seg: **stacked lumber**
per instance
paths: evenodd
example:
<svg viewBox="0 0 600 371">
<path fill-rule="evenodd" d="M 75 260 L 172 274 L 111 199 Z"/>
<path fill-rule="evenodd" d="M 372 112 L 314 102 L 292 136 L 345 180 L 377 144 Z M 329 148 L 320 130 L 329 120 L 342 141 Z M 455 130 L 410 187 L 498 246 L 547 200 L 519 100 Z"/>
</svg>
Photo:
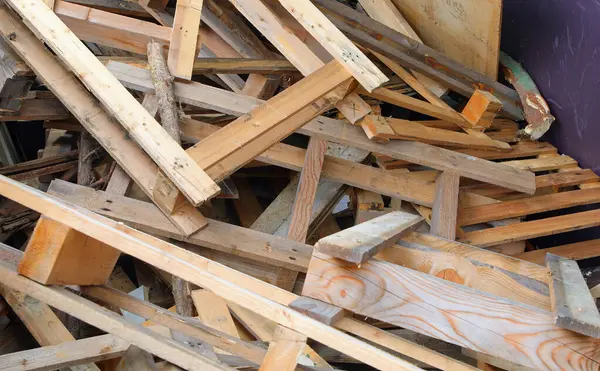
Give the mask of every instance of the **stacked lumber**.
<svg viewBox="0 0 600 371">
<path fill-rule="evenodd" d="M 600 369 L 599 268 L 582 271 L 576 261 L 600 257 L 599 240 L 578 240 L 548 248 L 538 239 L 600 226 L 600 212 L 591 205 L 600 204 L 600 178 L 549 143 L 538 141 L 555 118 L 524 68 L 499 50 L 501 1 L 361 0 L 354 2 L 330 0 L 0 0 L 0 321 L 3 345 L 11 335 L 19 340 L 0 348 L 0 370 L 231 370 L 360 369 L 360 364 L 383 370 Z"/>
</svg>

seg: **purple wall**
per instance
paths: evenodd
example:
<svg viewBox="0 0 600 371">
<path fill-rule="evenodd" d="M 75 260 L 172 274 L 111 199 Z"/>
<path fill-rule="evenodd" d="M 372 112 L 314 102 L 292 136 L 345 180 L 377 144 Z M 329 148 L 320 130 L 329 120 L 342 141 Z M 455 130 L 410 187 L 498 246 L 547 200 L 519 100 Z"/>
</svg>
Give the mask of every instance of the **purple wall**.
<svg viewBox="0 0 600 371">
<path fill-rule="evenodd" d="M 560 152 L 571 156 L 577 160 L 582 168 L 590 168 L 600 174 L 600 0 L 504 0 L 502 39 L 502 50 L 523 64 L 550 105 L 553 115 L 558 119 L 543 139 L 548 140 L 558 147 Z"/>
</svg>

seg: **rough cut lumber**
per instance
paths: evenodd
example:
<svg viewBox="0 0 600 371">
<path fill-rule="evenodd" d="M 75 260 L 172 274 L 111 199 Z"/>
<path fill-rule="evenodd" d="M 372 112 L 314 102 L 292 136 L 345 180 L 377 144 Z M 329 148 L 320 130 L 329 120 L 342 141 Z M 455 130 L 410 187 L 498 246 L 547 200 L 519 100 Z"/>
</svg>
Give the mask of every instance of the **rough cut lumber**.
<svg viewBox="0 0 600 371">
<path fill-rule="evenodd" d="M 563 257 L 567 259 L 577 260 L 581 260 L 600 256 L 600 239 L 595 239 L 552 247 L 550 248 L 537 250 L 526 252 L 516 256 L 517 258 L 537 264 L 541 265 L 545 265 L 545 257 L 547 253 L 549 253 Z"/>
<path fill-rule="evenodd" d="M 126 133 L 116 121 L 110 117 L 87 90 L 81 85 L 78 80 L 44 49 L 44 45 L 16 19 L 4 9 L 0 9 L 0 31 L 5 39 L 12 32 L 20 34 L 18 39 L 12 40 L 11 44 L 39 76 L 43 76 L 46 84 L 79 120 L 85 127 L 140 187 L 151 199 L 153 187 L 159 169 L 146 154 L 136 145 L 127 139 Z M 180 232 L 189 235 L 206 225 L 206 219 L 189 203 L 186 207 L 180 208 L 177 214 L 166 214 Z"/>
<path fill-rule="evenodd" d="M 26 2 L 22 0 L 15 0 L 7 2 L 28 22 L 26 22 L 51 48 L 59 57 L 81 80 L 86 86 L 103 104 L 106 109 L 112 114 L 182 192 L 196 207 L 219 193 L 219 187 L 205 172 L 186 155 L 181 147 L 171 139 L 156 121 L 118 81 L 72 32 L 59 32 L 67 27 L 41 0 Z"/>
<path fill-rule="evenodd" d="M 143 349 L 184 368 L 191 370 L 231 370 L 231 368 L 224 366 L 197 353 L 190 347 L 181 343 L 162 337 L 143 327 L 133 325 L 129 323 L 120 316 L 60 287 L 49 287 L 38 284 L 28 279 L 18 275 L 14 268 L 4 262 L 0 262 L 0 277 L 4 285 L 14 290 L 18 290 L 82 320 L 107 332 L 117 332 L 120 338 L 138 346 Z"/>
<path fill-rule="evenodd" d="M 28 370 L 59 369 L 65 367 L 73 366 L 88 362 L 96 362 L 120 357 L 126 352 L 129 347 L 129 343 L 110 334 L 108 334 L 79 340 L 66 342 L 51 346 L 47 346 L 0 356 L 0 369 L 5 370 L 20 370 L 24 371 Z"/>
<path fill-rule="evenodd" d="M 352 311 L 468 348 L 473 349 L 537 369 L 558 369 L 565 368 L 594 369 L 600 367 L 600 351 L 594 344 L 596 340 L 560 328 L 554 325 L 551 313 L 484 293 L 416 271 L 383 261 L 372 260 L 359 267 L 315 252 L 304 287 L 303 294 L 341 307 Z"/>
<path fill-rule="evenodd" d="M 21 59 L 13 53 L 10 47 L 4 40 L 0 40 L 0 112 L 20 111 L 22 107 L 23 97 L 26 96 L 34 81 L 33 73 Z"/>
<path fill-rule="evenodd" d="M 308 0 L 280 0 L 280 2 L 297 21 L 335 58 L 349 70 L 357 81 L 368 91 L 372 91 L 382 85 L 389 80 L 352 42 L 345 37 L 343 33 L 339 30 Z"/>
<path fill-rule="evenodd" d="M 503 219 L 523 216 L 582 205 L 591 204 L 600 202 L 600 189 L 593 189 L 577 190 L 557 193 L 501 202 L 500 203 L 462 208 L 459 212 L 459 225 L 469 225 L 493 221 Z"/>
<path fill-rule="evenodd" d="M 103 284 L 107 282 L 120 254 L 117 250 L 66 226 L 58 222 L 42 216 L 38 221 L 29 242 L 23 259 L 18 269 L 20 274 L 43 284 L 50 285 L 54 284 L 63 285 L 69 284 L 86 285 L 94 285 Z"/>
<path fill-rule="evenodd" d="M 74 150 L 67 153 L 63 153 L 38 159 L 23 162 L 3 167 L 0 167 L 0 174 L 5 175 L 36 169 L 45 167 L 64 162 L 71 160 L 77 159 L 79 151 L 78 150 Z"/>
<path fill-rule="evenodd" d="M 183 279 L 215 292 L 219 292 L 223 298 L 268 317 L 279 324 L 290 328 L 334 349 L 351 354 L 358 360 L 377 368 L 415 370 L 413 366 L 387 353 L 318 322 L 284 306 L 282 302 L 288 304 L 295 299 L 290 297 L 289 293 L 197 255 L 118 223 L 78 207 L 65 205 L 62 201 L 0 175 L 0 194 L 50 217 L 59 218 L 62 223 L 81 232 L 119 249 L 124 252 L 170 273 L 175 272 Z M 20 277 L 2 262 L 0 273 L 3 282 L 9 282 L 18 289 L 27 290 L 29 294 L 40 295 L 52 305 L 62 310 L 69 304 L 80 304 L 79 297 L 74 298 L 68 293 L 56 288 L 41 287 L 28 279 Z M 184 363 L 184 352 L 165 351 L 153 349 L 145 349 L 177 365 Z M 138 334 L 131 340 L 124 331 L 130 324 L 122 324 L 119 336 L 140 347 L 141 335 L 147 331 L 134 331 Z M 98 312 L 85 309 L 76 313 L 83 320 L 92 320 Z M 102 323 L 96 326 L 109 332 L 109 315 L 104 312 Z M 171 344 L 169 340 L 162 340 L 162 344 L 167 343 Z M 199 361 L 198 355 L 194 353 L 195 361 Z M 85 306 L 89 308 L 91 304 L 86 302 Z M 64 300 L 68 296 L 69 303 Z M 207 359 L 203 364 L 210 363 Z"/>
<path fill-rule="evenodd" d="M 359 265 L 363 263 L 384 249 L 391 246 L 396 243 L 401 236 L 419 227 L 424 220 L 422 217 L 400 211 L 396 211 L 357 225 L 321 239 L 315 245 L 316 251 Z"/>
<path fill-rule="evenodd" d="M 386 144 L 375 143 L 366 138 L 361 128 L 349 126 L 340 121 L 323 117 L 319 118 L 310 122 L 297 131 L 303 134 L 314 136 L 334 142 L 352 146 L 373 152 L 380 153 L 399 159 L 445 171 L 449 170 L 457 173 L 463 177 L 469 178 L 530 194 L 535 191 L 535 176 L 530 172 L 510 167 L 500 163 L 494 163 L 422 143 L 402 141 L 393 141 Z"/>
<path fill-rule="evenodd" d="M 551 274 L 550 289 L 550 294 L 553 314 L 556 325 L 569 330 L 596 338 L 600 338 L 600 314 L 593 298 L 578 265 L 574 260 L 570 260 L 551 254 L 546 254 L 546 263 Z"/>
<path fill-rule="evenodd" d="M 258 371 L 292 371 L 296 369 L 297 361 L 306 345 L 307 337 L 282 326 L 277 326 L 272 340 L 269 345 L 269 349 Z"/>
<path fill-rule="evenodd" d="M 432 206 L 431 229 L 431 234 L 451 240 L 456 238 L 458 203 L 460 177 L 458 174 L 447 171 L 443 171 L 436 177 L 435 186 L 436 193 L 433 208 Z"/>
<path fill-rule="evenodd" d="M 345 315 L 343 310 L 330 304 L 311 298 L 301 296 L 288 305 L 289 307 L 298 311 L 310 317 L 328 325 L 332 326 Z"/>
<path fill-rule="evenodd" d="M 476 90 L 473 94 L 462 111 L 462 115 L 472 124 L 473 128 L 484 131 L 489 128 L 497 114 L 502 108 L 502 103 L 492 94 L 486 91 L 480 90 Z"/>
<path fill-rule="evenodd" d="M 503 105 L 503 111 L 509 115 L 512 119 L 519 120 L 523 118 L 523 112 L 517 103 L 519 98 L 517 92 L 497 82 L 496 77 L 492 78 L 473 70 L 437 51 L 395 31 L 346 5 L 333 0 L 314 0 L 315 4 L 347 37 L 365 47 L 382 54 L 396 61 L 405 67 L 425 74 L 431 77 L 460 94 L 470 97 L 476 88 L 494 92 Z"/>
<path fill-rule="evenodd" d="M 198 41 L 198 35 L 203 4 L 203 0 L 184 0 L 177 1 L 174 20 L 171 37 L 168 58 L 168 66 L 172 75 L 179 78 L 187 80 L 191 80 L 193 65 L 200 45 L 197 45 Z"/>
<path fill-rule="evenodd" d="M 284 268 L 305 272 L 312 250 L 311 246 L 252 230 L 210 219 L 207 227 L 188 237 L 182 236 L 178 231 L 158 209 L 155 205 L 130 198 L 109 194 L 55 179 L 49 188 L 48 193 L 72 203 L 126 223 L 138 229 L 164 237 L 173 238 L 227 253 L 260 261 Z"/>
<path fill-rule="evenodd" d="M 477 246 L 486 247 L 495 246 L 500 244 L 518 241 L 522 241 L 533 238 L 600 226 L 600 210 L 592 210 L 582 212 L 553 217 L 526 222 L 465 233 L 459 240 L 465 243 Z"/>
<path fill-rule="evenodd" d="M 234 323 L 226 303 L 222 298 L 211 292 L 203 289 L 201 289 L 192 291 L 192 297 L 199 319 L 203 324 L 212 328 L 223 332 L 235 338 L 240 338 L 239 334 Z"/>
</svg>

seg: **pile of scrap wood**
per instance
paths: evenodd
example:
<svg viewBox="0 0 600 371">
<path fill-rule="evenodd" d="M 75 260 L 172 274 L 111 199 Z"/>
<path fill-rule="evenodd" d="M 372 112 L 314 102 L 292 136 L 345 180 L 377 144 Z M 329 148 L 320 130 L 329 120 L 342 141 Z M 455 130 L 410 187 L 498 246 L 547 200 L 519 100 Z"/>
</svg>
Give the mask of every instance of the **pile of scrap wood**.
<svg viewBox="0 0 600 371">
<path fill-rule="evenodd" d="M 537 238 L 600 226 L 600 210 L 582 206 L 600 203 L 600 178 L 549 144 L 537 141 L 555 120 L 530 76 L 518 63 L 499 51 L 501 0 L 479 1 L 403 0 L 0 0 L 0 370 L 218 370 L 371 369 L 391 370 L 600 369 L 600 269 L 588 263 L 583 273 L 576 261 L 600 256 L 600 240 L 583 241 L 541 249 Z"/>
</svg>

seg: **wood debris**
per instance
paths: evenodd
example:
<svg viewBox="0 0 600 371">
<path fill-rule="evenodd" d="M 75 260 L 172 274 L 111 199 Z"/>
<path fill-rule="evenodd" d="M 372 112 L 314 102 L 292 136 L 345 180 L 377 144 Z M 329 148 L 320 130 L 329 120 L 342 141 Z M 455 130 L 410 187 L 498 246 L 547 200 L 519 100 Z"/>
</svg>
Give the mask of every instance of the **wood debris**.
<svg viewBox="0 0 600 371">
<path fill-rule="evenodd" d="M 600 178 L 551 144 L 537 141 L 554 119 L 526 70 L 499 51 L 502 0 L 461 2 L 385 0 L 176 0 L 86 1 L 0 0 L 0 325 L 19 340 L 0 349 L 0 369 L 143 370 L 251 370 L 342 369 L 361 363 L 380 370 L 572 369 L 600 370 L 598 318 L 600 240 L 568 240 L 548 248 L 539 238 L 600 226 L 600 211 L 586 206 L 600 203 Z M 537 95 L 535 108 L 523 96 Z M 576 260 L 592 261 L 581 271 Z M 507 69 L 498 76 L 499 58 Z M 30 336 L 43 348 L 32 348 Z"/>
</svg>

